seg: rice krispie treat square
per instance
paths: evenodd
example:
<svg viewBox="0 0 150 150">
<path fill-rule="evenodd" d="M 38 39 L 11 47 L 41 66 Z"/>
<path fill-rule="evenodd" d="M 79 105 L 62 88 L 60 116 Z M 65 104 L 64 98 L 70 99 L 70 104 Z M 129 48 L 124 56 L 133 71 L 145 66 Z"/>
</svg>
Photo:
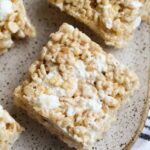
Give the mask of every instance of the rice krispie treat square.
<svg viewBox="0 0 150 150">
<path fill-rule="evenodd" d="M 84 23 L 88 26 L 99 35 L 101 36 L 107 45 L 109 45 L 113 46 L 117 48 L 122 48 L 127 45 L 128 42 L 132 37 L 134 30 L 140 25 L 141 21 L 141 10 L 145 2 L 145 0 L 48 0 L 50 4 L 51 4 L 57 7 L 62 11 L 64 11 L 78 20 Z"/>
<path fill-rule="evenodd" d="M 90 149 L 90 145 L 102 137 L 102 135 L 110 126 L 115 119 L 115 113 L 125 100 L 138 86 L 138 79 L 136 75 L 125 66 L 117 61 L 111 54 L 105 53 L 99 45 L 94 42 L 87 36 L 76 28 L 68 24 L 65 23 L 60 27 L 59 31 L 50 35 L 50 39 L 46 46 L 42 50 L 41 58 L 32 64 L 29 70 L 29 75 L 26 81 L 21 85 L 17 87 L 14 94 L 15 96 L 15 101 L 16 105 L 24 109 L 31 117 L 36 119 L 48 129 L 51 133 L 55 134 L 71 147 L 74 147 L 78 149 Z"/>
<path fill-rule="evenodd" d="M 33 37 L 35 36 L 35 32 L 34 28 L 31 24 L 26 14 L 26 13 L 23 2 L 22 0 L 0 0 L 0 54 L 4 53 L 4 52 L 8 51 L 8 49 L 12 47 L 14 43 L 13 40 L 13 38 L 18 38 Z"/>
<path fill-rule="evenodd" d="M 12 118 L 6 110 L 5 111 L 1 105 L 0 106 L 0 150 L 9 150 L 14 143 L 19 137 L 21 133 L 24 129 Z"/>
</svg>

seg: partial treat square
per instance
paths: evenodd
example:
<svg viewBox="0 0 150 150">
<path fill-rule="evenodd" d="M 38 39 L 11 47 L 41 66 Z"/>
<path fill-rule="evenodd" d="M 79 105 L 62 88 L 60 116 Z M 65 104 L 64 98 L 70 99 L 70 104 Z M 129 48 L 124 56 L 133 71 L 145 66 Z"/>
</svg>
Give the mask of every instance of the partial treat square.
<svg viewBox="0 0 150 150">
<path fill-rule="evenodd" d="M 115 113 L 122 104 L 127 101 L 127 97 L 138 87 L 138 79 L 136 75 L 125 66 L 117 61 L 111 54 L 105 53 L 99 45 L 94 42 L 86 35 L 69 24 L 64 23 L 60 28 L 59 31 L 50 35 L 50 39 L 46 46 L 42 50 L 41 58 L 32 64 L 29 70 L 29 75 L 27 79 L 23 84 L 16 88 L 14 95 L 15 95 L 15 101 L 16 105 L 24 109 L 31 117 L 36 119 L 48 129 L 51 133 L 55 134 L 71 147 L 74 147 L 78 149 L 90 149 L 90 145 L 98 139 L 102 138 L 102 134 L 107 130 L 115 119 L 116 114 Z"/>
<path fill-rule="evenodd" d="M 141 15 L 142 15 L 141 11 L 144 4 L 146 0 L 48 0 L 50 4 L 51 4 L 57 7 L 62 11 L 64 11 L 78 20 L 84 23 L 88 26 L 95 32 L 102 37 L 106 44 L 109 45 L 119 48 L 122 48 L 127 45 L 127 44 L 132 37 L 134 30 L 140 25 L 141 21 Z"/>
<path fill-rule="evenodd" d="M 0 0 L 0 54 L 4 53 L 4 52 L 8 51 L 8 49 L 12 47 L 14 43 L 13 40 L 13 38 L 18 38 L 33 37 L 35 36 L 35 32 L 34 28 L 31 24 L 26 14 L 25 8 L 22 0 Z"/>
<path fill-rule="evenodd" d="M 21 133 L 24 129 L 12 118 L 6 110 L 5 111 L 1 105 L 0 106 L 0 150 L 9 150 L 14 143 L 19 137 Z"/>
</svg>

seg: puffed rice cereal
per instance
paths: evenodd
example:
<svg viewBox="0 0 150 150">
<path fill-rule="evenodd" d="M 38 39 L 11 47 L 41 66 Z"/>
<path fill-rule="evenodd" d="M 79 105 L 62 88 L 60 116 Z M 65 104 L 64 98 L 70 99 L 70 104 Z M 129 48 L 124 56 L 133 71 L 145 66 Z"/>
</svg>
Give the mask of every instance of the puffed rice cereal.
<svg viewBox="0 0 150 150">
<path fill-rule="evenodd" d="M 13 38 L 18 38 L 33 37 L 35 36 L 35 32 L 34 28 L 31 24 L 28 18 L 27 17 L 23 2 L 22 0 L 0 0 L 0 54 L 2 54 L 8 51 L 8 49 L 12 47 L 14 45 Z"/>
<path fill-rule="evenodd" d="M 9 150 L 14 143 L 19 137 L 21 133 L 24 129 L 10 116 L 6 110 L 5 111 L 1 105 L 0 106 L 0 150 Z"/>
<path fill-rule="evenodd" d="M 58 32 L 51 34 L 47 45 L 43 47 L 42 53 L 40 59 L 34 62 L 29 69 L 29 75 L 26 81 L 16 88 L 14 95 L 15 95 L 15 101 L 16 105 L 26 110 L 31 117 L 36 119 L 48 129 L 51 133 L 55 134 L 71 147 L 74 147 L 78 149 L 89 149 L 90 145 L 102 137 L 102 133 L 107 130 L 115 119 L 115 113 L 123 103 L 127 101 L 127 97 L 138 87 L 138 79 L 136 75 L 125 66 L 117 61 L 111 54 L 104 52 L 100 46 L 94 42 L 86 35 L 69 24 L 64 23 L 60 28 Z"/>
<path fill-rule="evenodd" d="M 124 48 L 132 37 L 134 30 L 140 25 L 141 21 L 141 15 L 142 15 L 141 11 L 146 0 L 48 0 L 50 4 L 51 4 L 57 7 L 62 11 L 64 11 L 78 20 L 84 23 L 88 26 L 95 32 L 102 37 L 106 44 L 109 45 L 113 46 L 117 48 Z"/>
</svg>

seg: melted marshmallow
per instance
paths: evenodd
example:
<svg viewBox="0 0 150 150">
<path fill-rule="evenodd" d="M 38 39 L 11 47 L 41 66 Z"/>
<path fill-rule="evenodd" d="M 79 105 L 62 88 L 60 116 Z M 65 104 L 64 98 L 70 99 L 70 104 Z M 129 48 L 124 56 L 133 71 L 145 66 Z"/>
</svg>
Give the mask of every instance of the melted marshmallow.
<svg viewBox="0 0 150 150">
<path fill-rule="evenodd" d="M 55 76 L 58 75 L 58 72 L 54 71 L 53 72 L 49 72 L 47 76 L 47 79 L 51 79 Z"/>
<path fill-rule="evenodd" d="M 112 29 L 113 25 L 113 22 L 111 18 L 108 18 L 108 20 L 107 18 L 105 22 L 106 28 L 111 29 Z"/>
<path fill-rule="evenodd" d="M 130 5 L 133 9 L 134 8 L 139 8 L 143 6 L 143 4 L 137 0 L 133 1 L 130 3 Z"/>
<path fill-rule="evenodd" d="M 104 55 L 102 55 L 98 56 L 95 60 L 95 65 L 98 72 L 104 71 L 102 70 L 106 68 L 106 59 Z"/>
<path fill-rule="evenodd" d="M 5 121 L 4 119 L 5 123 L 9 123 L 13 122 L 13 119 L 10 115 L 6 115 L 5 119 L 4 117 Z"/>
<path fill-rule="evenodd" d="M 12 12 L 13 10 L 13 5 L 11 1 L 12 0 L 0 0 L 0 21 L 4 20 L 6 16 Z"/>
<path fill-rule="evenodd" d="M 82 62 L 84 61 L 78 60 L 77 60 L 75 64 L 75 68 L 77 71 L 77 76 L 83 78 L 87 77 L 86 76 L 86 68 L 84 63 Z"/>
<path fill-rule="evenodd" d="M 0 129 L 5 129 L 6 128 L 6 124 L 4 122 L 0 122 Z"/>
<path fill-rule="evenodd" d="M 49 94 L 56 95 L 60 97 L 65 96 L 66 96 L 66 93 L 64 89 L 59 87 L 53 87 L 49 89 Z"/>
<path fill-rule="evenodd" d="M 113 6 L 110 4 L 106 4 L 108 5 L 104 5 L 103 8 L 105 9 L 109 9 Z"/>
<path fill-rule="evenodd" d="M 60 106 L 59 98 L 58 97 L 53 95 L 48 95 L 44 94 L 40 96 L 39 96 L 37 100 L 37 104 L 41 107 L 47 111 L 53 109 L 54 109 Z"/>
<path fill-rule="evenodd" d="M 92 86 L 87 84 L 84 85 L 82 91 L 83 89 L 82 93 L 83 91 L 83 96 L 86 97 L 91 98 L 95 98 L 96 96 L 96 94 Z"/>
<path fill-rule="evenodd" d="M 101 102 L 97 99 L 88 99 L 86 103 L 86 108 L 89 109 L 94 112 L 99 113 L 101 110 L 101 106 L 102 108 Z"/>
<path fill-rule="evenodd" d="M 67 115 L 68 117 L 73 116 L 76 112 L 75 108 L 71 106 L 69 108 L 68 106 Z"/>
</svg>

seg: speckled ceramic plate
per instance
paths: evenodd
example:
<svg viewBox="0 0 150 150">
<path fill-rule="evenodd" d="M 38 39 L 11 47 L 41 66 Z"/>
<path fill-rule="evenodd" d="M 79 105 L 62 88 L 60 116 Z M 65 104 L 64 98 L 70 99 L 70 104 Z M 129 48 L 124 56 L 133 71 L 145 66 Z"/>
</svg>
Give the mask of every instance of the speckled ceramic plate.
<svg viewBox="0 0 150 150">
<path fill-rule="evenodd" d="M 26 129 L 26 131 L 22 134 L 21 138 L 17 141 L 12 150 L 69 150 L 69 148 L 55 137 L 50 134 L 45 128 L 29 118 L 23 111 L 17 108 L 13 104 L 13 93 L 14 89 L 26 76 L 27 71 L 29 66 L 38 56 L 40 52 L 43 45 L 47 42 L 49 34 L 56 31 L 63 22 L 67 22 L 77 27 L 82 31 L 86 33 L 95 41 L 100 44 L 104 47 L 103 42 L 92 32 L 88 28 L 76 21 L 72 18 L 66 15 L 61 13 L 57 9 L 49 7 L 46 1 L 36 0 L 25 0 L 25 2 L 28 14 L 30 17 L 37 30 L 37 36 L 35 39 L 23 41 L 17 41 L 16 47 L 11 49 L 9 52 L 2 56 L 0 56 L 0 102 Z M 112 127 L 105 135 L 103 140 L 97 142 L 95 149 L 100 150 L 113 150 L 130 149 L 134 142 L 137 138 L 141 131 L 143 127 L 144 121 L 146 118 L 149 106 L 148 89 L 148 80 L 149 75 L 148 75 L 150 63 L 150 34 L 148 25 L 143 23 L 139 29 L 135 32 L 135 36 L 133 40 L 129 45 L 128 48 L 118 50 L 107 48 L 105 49 L 113 54 L 121 61 L 128 66 L 138 74 L 140 81 L 141 85 L 139 90 L 131 97 L 130 103 L 126 104 L 118 113 L 118 118 L 116 123 Z"/>
</svg>

